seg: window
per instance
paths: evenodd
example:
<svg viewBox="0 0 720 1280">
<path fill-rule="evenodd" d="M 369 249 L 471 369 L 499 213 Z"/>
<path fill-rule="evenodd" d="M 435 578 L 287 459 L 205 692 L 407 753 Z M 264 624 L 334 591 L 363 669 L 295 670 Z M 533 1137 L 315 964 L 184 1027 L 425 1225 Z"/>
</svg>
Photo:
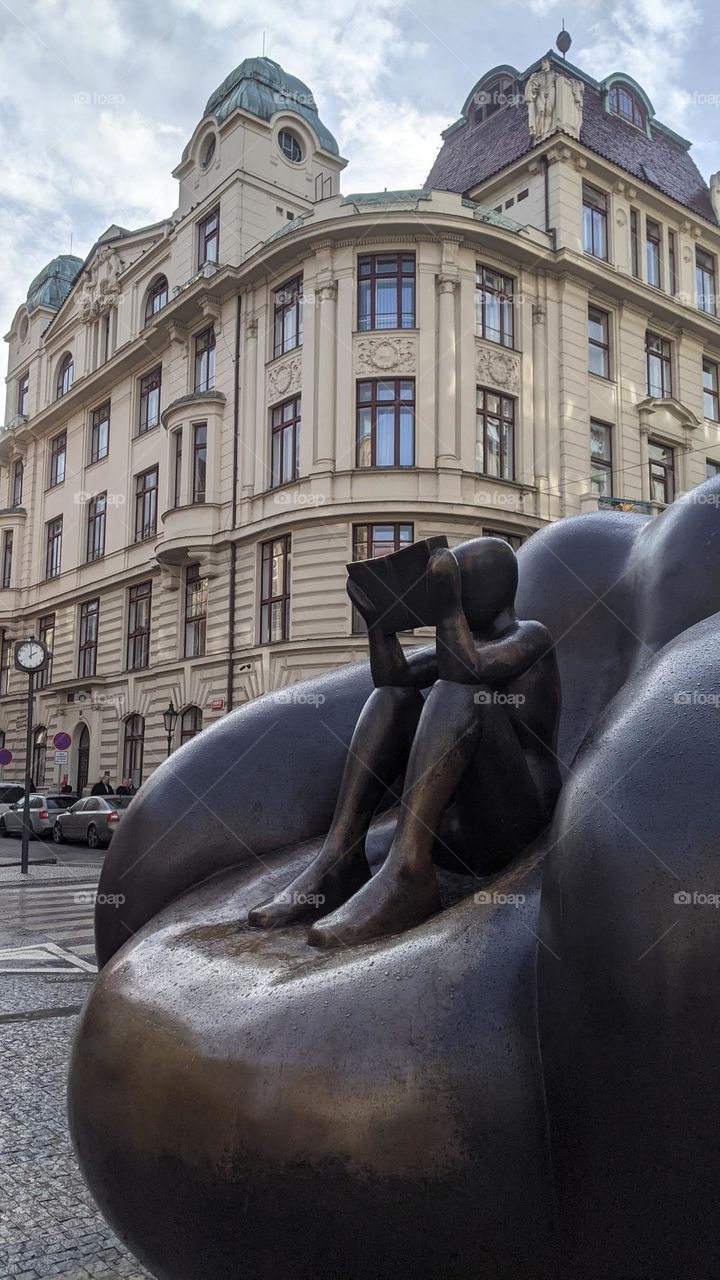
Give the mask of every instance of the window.
<svg viewBox="0 0 720 1280">
<path fill-rule="evenodd" d="M 47 687 L 51 682 L 52 674 L 52 657 L 54 645 L 55 619 L 55 613 L 40 617 L 38 625 L 38 634 L 40 641 L 44 643 L 50 655 L 47 666 L 35 674 L 35 688 Z"/>
<path fill-rule="evenodd" d="M 2 569 L 2 585 L 3 589 L 7 589 L 11 587 L 12 573 L 13 530 L 5 530 L 3 534 Z"/>
<path fill-rule="evenodd" d="M 718 391 L 718 363 L 704 357 L 702 364 L 703 378 L 704 417 L 717 422 L 720 421 Z"/>
<path fill-rule="evenodd" d="M 168 281 L 164 275 L 159 275 L 149 288 L 145 310 L 145 322 L 147 323 L 156 314 L 167 305 L 168 299 Z"/>
<path fill-rule="evenodd" d="M 645 111 L 638 97 L 629 86 L 622 84 L 616 84 L 611 87 L 608 97 L 609 110 L 644 131 L 646 127 L 646 120 Z"/>
<path fill-rule="evenodd" d="M 607 260 L 607 198 L 605 194 L 587 183 L 583 183 L 583 246 L 585 252 L 603 260 Z"/>
<path fill-rule="evenodd" d="M 47 729 L 41 725 L 36 727 L 33 733 L 32 768 L 31 779 L 33 787 L 38 788 L 44 786 L 47 745 Z"/>
<path fill-rule="evenodd" d="M 175 509 L 181 504 L 182 484 L 182 429 L 180 428 L 173 432 L 172 446 L 173 454 L 173 495 L 172 504 Z"/>
<path fill-rule="evenodd" d="M 219 263 L 219 208 L 217 208 L 198 224 L 198 269 L 202 268 L 206 263 Z"/>
<path fill-rule="evenodd" d="M 136 476 L 135 487 L 135 543 L 156 536 L 157 526 L 158 467 L 155 466 Z"/>
<path fill-rule="evenodd" d="M 22 459 L 17 459 L 13 466 L 12 497 L 12 507 L 18 507 L 22 505 L 23 493 L 24 465 Z"/>
<path fill-rule="evenodd" d="M 632 275 L 637 278 L 641 277 L 640 266 L 639 225 L 639 215 L 637 209 L 631 209 L 630 214 L 631 261 L 631 265 Z"/>
<path fill-rule="evenodd" d="M 9 682 L 12 658 L 13 642 L 2 633 L 2 642 L 0 648 L 0 696 L 6 696 L 9 691 Z M 40 673 L 36 673 L 35 679 L 37 683 Z"/>
<path fill-rule="evenodd" d="M 647 395 L 659 398 L 666 398 L 672 396 L 671 342 L 649 332 L 646 335 L 647 377 Z"/>
<path fill-rule="evenodd" d="M 668 243 L 668 254 L 669 276 L 668 284 L 671 295 L 676 295 L 677 291 L 677 254 L 676 233 L 669 229 L 667 233 Z"/>
<path fill-rule="evenodd" d="M 588 310 L 588 363 L 589 371 L 603 378 L 610 378 L 609 315 L 596 307 L 590 306 Z"/>
<path fill-rule="evenodd" d="M 50 443 L 49 487 L 53 487 L 64 482 L 66 465 L 66 453 L 67 441 L 66 432 L 63 431 L 54 437 Z"/>
<path fill-rule="evenodd" d="M 290 130 L 284 129 L 279 132 L 278 138 L 278 142 L 280 149 L 287 159 L 294 163 L 301 163 L 303 156 L 302 146 L 296 136 Z"/>
<path fill-rule="evenodd" d="M 90 498 L 88 505 L 88 515 L 86 549 L 86 557 L 87 563 L 103 558 L 105 551 L 107 493 L 103 492 Z"/>
<path fill-rule="evenodd" d="M 711 479 L 720 476 L 720 463 L 706 458 L 706 479 Z"/>
<path fill-rule="evenodd" d="M 613 488 L 612 479 L 612 427 L 592 419 L 590 424 L 591 438 L 591 491 L 601 497 L 611 497 Z"/>
<path fill-rule="evenodd" d="M 149 662 L 152 583 L 148 581 L 130 587 L 128 594 L 128 623 L 126 665 L 128 670 L 147 669 Z"/>
<path fill-rule="evenodd" d="M 260 632 L 260 643 L 270 643 L 289 639 L 290 607 L 290 575 L 291 541 L 290 535 L 285 535 L 263 543 L 261 549 Z"/>
<path fill-rule="evenodd" d="M 139 416 L 138 433 L 143 434 L 157 426 L 160 421 L 161 367 L 158 367 L 142 377 L 140 381 Z"/>
<path fill-rule="evenodd" d="M 135 788 L 139 788 L 142 782 L 143 770 L 144 742 L 145 721 L 142 716 L 136 714 L 129 717 L 125 723 L 122 776 L 131 778 Z"/>
<path fill-rule="evenodd" d="M 207 423 L 195 423 L 193 429 L 193 503 L 204 503 L 206 499 L 207 451 Z"/>
<path fill-rule="evenodd" d="M 195 344 L 195 393 L 204 392 L 214 388 L 215 381 L 216 343 L 214 328 L 212 326 L 196 337 Z"/>
<path fill-rule="evenodd" d="M 205 142 L 201 156 L 201 166 L 204 170 L 210 164 L 215 154 L 216 148 L 216 138 L 213 133 Z"/>
<path fill-rule="evenodd" d="M 63 521 L 62 517 L 58 517 L 46 523 L 46 556 L 45 575 L 47 579 L 53 578 L 59 575 L 61 571 L 62 545 Z"/>
<path fill-rule="evenodd" d="M 71 388 L 73 383 L 74 369 L 74 363 L 71 355 L 68 352 L 63 358 L 59 367 L 56 386 L 56 398 L 59 398 L 66 394 Z"/>
<path fill-rule="evenodd" d="M 473 119 L 473 123 L 477 125 L 482 123 L 504 107 L 511 104 L 513 91 L 513 80 L 506 76 L 501 76 L 493 80 L 489 81 L 477 93 Z"/>
<path fill-rule="evenodd" d="M 674 464 L 674 450 L 670 447 L 655 441 L 648 440 L 649 461 L 650 495 L 652 501 L 667 504 L 673 502 L 675 489 Z"/>
<path fill-rule="evenodd" d="M 82 604 L 80 610 L 79 646 L 78 655 L 78 677 L 94 677 L 96 672 L 99 612 L 99 599 L 93 599 Z"/>
<path fill-rule="evenodd" d="M 659 223 L 648 218 L 646 222 L 646 252 L 647 280 L 648 284 L 660 288 L 662 280 L 661 269 L 662 245 L 662 231 Z"/>
<path fill-rule="evenodd" d="M 353 526 L 353 560 L 358 561 L 380 557 L 399 550 L 412 544 L 414 540 L 414 527 L 412 523 L 392 523 L 390 524 L 363 524 Z M 363 633 L 367 631 L 367 625 L 358 610 L 353 605 L 352 614 L 352 633 Z"/>
<path fill-rule="evenodd" d="M 18 391 L 17 410 L 18 414 L 24 417 L 28 417 L 29 407 L 29 374 L 27 373 L 19 377 L 18 386 Z"/>
<path fill-rule="evenodd" d="M 482 536 L 492 537 L 497 538 L 505 542 L 517 553 L 526 540 L 526 536 L 508 531 L 486 528 L 482 528 Z"/>
<path fill-rule="evenodd" d="M 358 259 L 358 329 L 362 331 L 381 329 L 402 329 L 415 327 L 415 253 L 365 255 Z"/>
<path fill-rule="evenodd" d="M 477 264 L 476 271 L 475 305 L 476 313 L 476 334 L 485 339 L 507 347 L 514 347 L 514 309 L 513 305 L 514 287 L 514 279 Z"/>
<path fill-rule="evenodd" d="M 206 631 L 208 600 L 208 577 L 201 577 L 199 564 L 191 564 L 186 571 L 185 610 L 184 657 L 204 656 L 206 647 Z"/>
<path fill-rule="evenodd" d="M 716 314 L 715 257 L 700 248 L 696 248 L 696 279 L 697 307 L 707 313 Z"/>
<path fill-rule="evenodd" d="M 110 402 L 108 401 L 92 412 L 91 421 L 90 456 L 90 463 L 92 464 L 107 457 L 109 450 Z"/>
<path fill-rule="evenodd" d="M 301 399 L 297 397 L 273 408 L 271 418 L 271 487 L 275 487 L 298 479 L 300 468 Z"/>
<path fill-rule="evenodd" d="M 373 380 L 357 382 L 357 411 L 356 466 L 361 467 L 401 467 L 414 465 L 415 380 Z"/>
<path fill-rule="evenodd" d="M 202 731 L 202 711 L 197 706 L 193 706 L 186 709 L 181 716 L 180 727 L 180 745 L 190 740 L 195 736 Z"/>
<path fill-rule="evenodd" d="M 298 276 L 274 292 L 273 356 L 276 357 L 299 346 L 303 340 L 303 318 L 302 314 L 303 292 L 303 277 Z"/>
<path fill-rule="evenodd" d="M 476 469 L 479 473 L 508 480 L 514 480 L 514 452 L 515 402 L 512 398 L 478 387 L 476 391 Z"/>
</svg>

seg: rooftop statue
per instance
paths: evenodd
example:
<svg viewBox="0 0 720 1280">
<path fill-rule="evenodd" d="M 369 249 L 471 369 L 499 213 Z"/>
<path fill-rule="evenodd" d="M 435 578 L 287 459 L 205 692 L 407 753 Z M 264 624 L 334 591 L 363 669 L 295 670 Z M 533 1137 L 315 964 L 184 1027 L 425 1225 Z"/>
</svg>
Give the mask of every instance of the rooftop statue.
<svg viewBox="0 0 720 1280">
<path fill-rule="evenodd" d="M 70 1123 L 80 1163 L 98 1204 L 121 1237 L 159 1280 L 229 1280 L 244 1276 L 357 1280 L 559 1280 L 666 1280 L 716 1275 L 720 1264 L 717 1216 L 720 1039 L 713 983 L 720 966 L 717 774 L 720 686 L 720 479 L 713 479 L 656 517 L 606 511 L 561 521 L 536 533 L 518 553 L 517 624 L 512 615 L 515 560 L 492 541 L 421 550 L 424 586 L 413 606 L 436 617 L 436 644 L 404 655 L 382 629 L 375 585 L 353 569 L 355 599 L 368 617 L 371 660 L 300 685 L 292 702 L 268 695 L 235 711 L 182 748 L 142 787 L 106 855 L 95 918 L 100 974 L 77 1031 L 70 1080 Z M 307 872 L 330 911 L 294 923 L 282 914 L 283 896 Z M 358 733 L 361 758 L 380 773 L 374 784 L 347 760 Z M 512 687 L 525 704 L 474 701 Z M 540 829 L 555 796 L 554 752 L 563 783 L 548 828 Z M 420 880 L 404 874 L 415 848 L 422 850 Z M 413 791 L 436 837 L 419 829 Z M 511 654 L 503 684 L 491 655 Z M 324 860 L 328 848 L 340 854 L 334 878 Z M 404 792 L 390 775 L 406 761 Z M 412 672 L 429 692 L 402 682 Z"/>
</svg>

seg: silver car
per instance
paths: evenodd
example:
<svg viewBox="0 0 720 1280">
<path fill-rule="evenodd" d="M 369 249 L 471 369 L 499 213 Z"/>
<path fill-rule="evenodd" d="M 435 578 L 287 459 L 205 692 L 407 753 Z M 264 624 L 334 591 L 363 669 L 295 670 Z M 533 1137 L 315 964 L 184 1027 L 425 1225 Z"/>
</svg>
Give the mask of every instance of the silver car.
<svg viewBox="0 0 720 1280">
<path fill-rule="evenodd" d="M 123 816 L 133 797 L 124 795 L 89 796 L 79 800 L 64 812 L 56 814 L 52 830 L 53 840 L 59 844 L 66 840 L 73 841 L 85 841 L 90 849 L 108 845 Z"/>
<path fill-rule="evenodd" d="M 77 797 L 73 795 L 56 795 L 50 796 L 30 794 L 30 819 L 31 831 L 34 837 L 48 837 L 52 835 L 55 821 L 70 806 L 76 802 Z M 0 815 L 0 835 L 22 835 L 23 825 L 24 795 L 5 812 Z"/>
</svg>

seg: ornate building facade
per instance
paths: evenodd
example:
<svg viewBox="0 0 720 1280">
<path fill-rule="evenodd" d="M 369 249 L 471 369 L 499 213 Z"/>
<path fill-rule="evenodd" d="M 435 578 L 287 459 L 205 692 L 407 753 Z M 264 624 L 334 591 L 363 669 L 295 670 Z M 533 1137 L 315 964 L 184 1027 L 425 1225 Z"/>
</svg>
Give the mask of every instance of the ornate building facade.
<svg viewBox="0 0 720 1280">
<path fill-rule="evenodd" d="M 267 692 L 286 699 L 299 679 L 363 656 L 366 644 L 345 592 L 345 562 L 443 531 L 455 541 L 489 531 L 519 544 L 545 523 L 571 513 L 630 505 L 652 514 L 720 469 L 718 268 L 720 203 L 716 177 L 706 184 L 689 156 L 689 144 L 657 121 L 647 96 L 628 76 L 613 75 L 601 84 L 551 53 L 524 72 L 503 65 L 473 87 L 423 186 L 411 191 L 340 195 L 343 161 L 308 88 L 267 58 L 248 59 L 214 92 L 178 166 L 179 205 L 168 220 L 136 230 L 110 226 L 85 260 L 58 257 L 33 281 L 10 330 L 5 426 L 0 438 L 0 538 L 2 545 L 0 739 L 16 755 L 4 777 L 21 777 L 24 765 L 24 690 L 11 658 L 12 641 L 32 633 L 47 641 L 54 655 L 36 696 L 33 774 L 38 786 L 67 773 L 75 788 L 100 774 L 145 779 L 168 751 L 162 713 L 171 700 L 179 713 L 171 746 L 178 745 L 236 705 Z M 68 764 L 55 762 L 49 743 L 59 729 L 73 736 Z"/>
</svg>

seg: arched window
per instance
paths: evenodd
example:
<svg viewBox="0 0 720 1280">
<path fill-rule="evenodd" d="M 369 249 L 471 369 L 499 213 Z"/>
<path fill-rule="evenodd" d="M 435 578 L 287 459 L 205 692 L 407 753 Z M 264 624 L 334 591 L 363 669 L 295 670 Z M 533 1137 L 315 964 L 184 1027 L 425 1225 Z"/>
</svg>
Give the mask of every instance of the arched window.
<svg viewBox="0 0 720 1280">
<path fill-rule="evenodd" d="M 57 399 L 66 394 L 71 388 L 73 383 L 74 369 L 74 362 L 71 353 L 66 353 L 62 360 L 58 371 L 56 391 Z"/>
<path fill-rule="evenodd" d="M 33 732 L 33 743 L 31 776 L 33 785 L 37 789 L 44 786 L 47 743 L 47 728 L 41 725 L 35 728 Z"/>
<path fill-rule="evenodd" d="M 135 787 L 139 788 L 142 782 L 144 747 L 145 720 L 142 716 L 135 714 L 126 719 L 125 726 L 122 778 L 130 777 Z"/>
<path fill-rule="evenodd" d="M 513 87 L 513 81 L 509 76 L 503 75 L 486 83 L 475 96 L 474 125 L 482 123 L 495 113 L 511 103 Z"/>
<path fill-rule="evenodd" d="M 6 736 L 4 730 L 0 730 L 0 750 L 5 749 L 5 742 Z"/>
<path fill-rule="evenodd" d="M 191 706 L 184 711 L 181 718 L 180 731 L 180 743 L 181 745 L 195 736 L 202 731 L 202 712 L 200 708 L 196 706 Z"/>
<path fill-rule="evenodd" d="M 608 100 L 609 110 L 642 130 L 646 130 L 646 112 L 638 96 L 626 83 L 616 83 L 610 88 Z"/>
<path fill-rule="evenodd" d="M 166 306 L 168 301 L 168 281 L 164 275 L 159 275 L 152 283 L 148 292 L 145 311 L 145 323 L 149 322 L 153 316 Z"/>
<path fill-rule="evenodd" d="M 88 781 L 89 771 L 90 737 L 87 725 L 83 724 L 77 740 L 77 777 L 76 794 L 81 797 Z"/>
<path fill-rule="evenodd" d="M 22 505 L 23 493 L 24 465 L 22 459 L 16 459 L 13 467 L 11 505 L 13 507 L 18 507 Z"/>
</svg>

